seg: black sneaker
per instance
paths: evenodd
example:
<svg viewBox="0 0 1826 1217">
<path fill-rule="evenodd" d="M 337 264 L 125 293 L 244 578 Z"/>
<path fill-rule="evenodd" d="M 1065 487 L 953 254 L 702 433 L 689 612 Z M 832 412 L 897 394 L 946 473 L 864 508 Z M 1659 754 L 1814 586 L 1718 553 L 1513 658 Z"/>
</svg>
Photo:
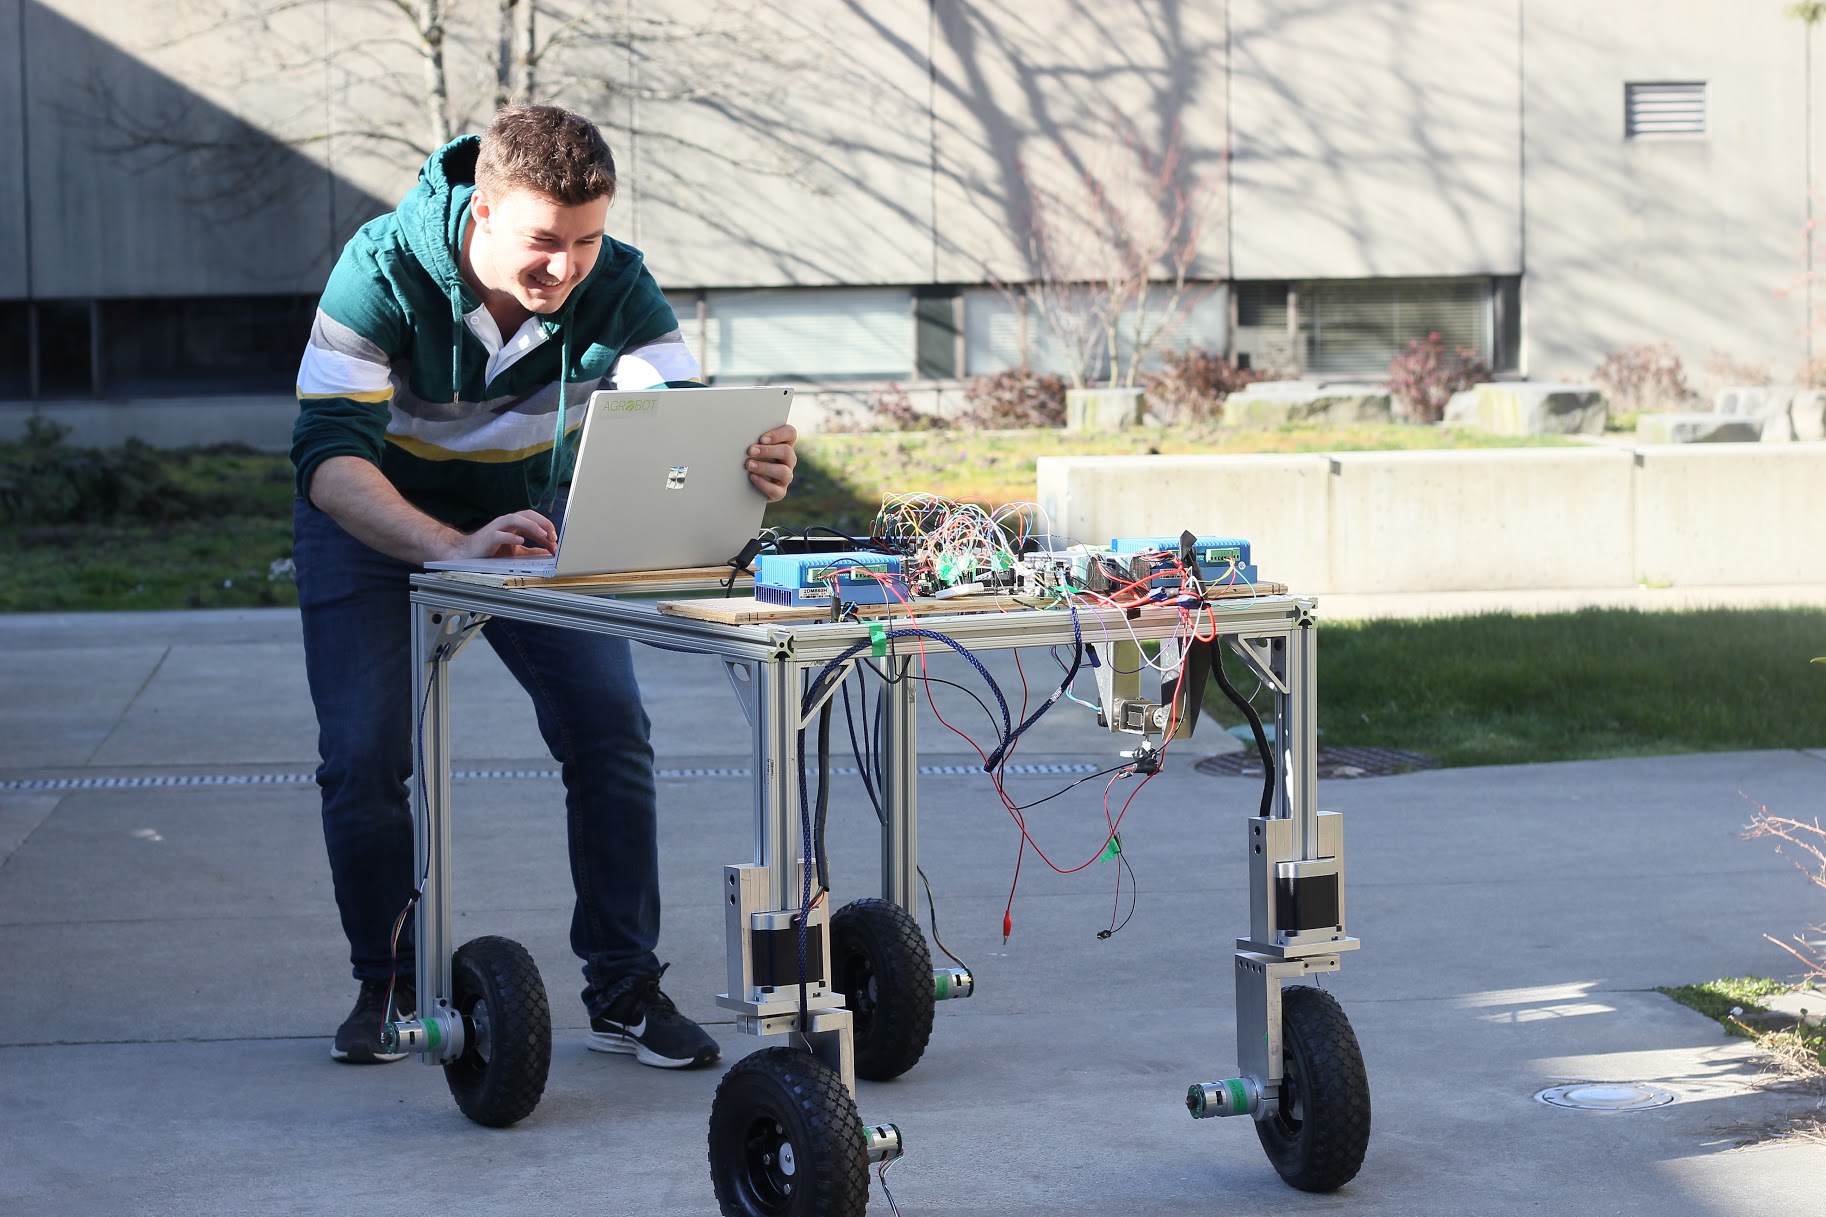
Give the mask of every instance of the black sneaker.
<svg viewBox="0 0 1826 1217">
<path fill-rule="evenodd" d="M 639 1062 L 655 1067 L 679 1069 L 708 1065 L 720 1059 L 719 1047 L 700 1026 L 679 1012 L 672 1000 L 659 989 L 660 979 L 669 964 L 652 974 L 625 979 L 610 989 L 608 1001 L 602 1013 L 593 1017 L 587 1047 L 597 1052 L 632 1053 Z"/>
<path fill-rule="evenodd" d="M 388 1018 L 387 1010 L 388 981 L 363 981 L 355 1006 L 336 1033 L 331 1052 L 332 1059 L 350 1063 L 385 1063 L 402 1059 L 407 1053 L 386 1053 L 381 1050 L 381 1030 Z M 405 1018 L 415 1014 L 416 998 L 414 982 L 400 978 L 393 985 L 393 1018 Z"/>
</svg>

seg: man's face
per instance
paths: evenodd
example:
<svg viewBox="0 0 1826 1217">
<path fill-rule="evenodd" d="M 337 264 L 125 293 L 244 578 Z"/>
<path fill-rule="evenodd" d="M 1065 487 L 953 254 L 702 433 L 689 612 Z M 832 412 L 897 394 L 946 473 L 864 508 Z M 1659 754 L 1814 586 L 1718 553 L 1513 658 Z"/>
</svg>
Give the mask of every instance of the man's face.
<svg viewBox="0 0 1826 1217">
<path fill-rule="evenodd" d="M 479 247 L 472 252 L 472 264 L 484 288 L 511 294 L 522 307 L 535 314 L 555 313 L 592 268 L 601 250 L 609 200 L 605 198 L 566 207 L 528 190 L 514 189 L 493 200 L 478 191 L 471 205 Z"/>
</svg>

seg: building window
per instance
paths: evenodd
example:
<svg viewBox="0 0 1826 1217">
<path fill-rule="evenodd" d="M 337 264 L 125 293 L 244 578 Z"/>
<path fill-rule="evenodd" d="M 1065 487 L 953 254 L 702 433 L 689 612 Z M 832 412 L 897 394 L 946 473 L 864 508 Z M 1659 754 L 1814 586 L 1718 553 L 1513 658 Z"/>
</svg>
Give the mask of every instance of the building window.
<svg viewBox="0 0 1826 1217">
<path fill-rule="evenodd" d="M 955 288 L 931 287 L 914 289 L 915 355 L 915 379 L 954 379 L 961 373 L 962 321 L 962 297 Z"/>
<path fill-rule="evenodd" d="M 1236 301 L 1236 325 L 1231 355 L 1237 366 L 1265 372 L 1292 371 L 1292 347 L 1288 328 L 1290 284 L 1284 281 L 1244 281 L 1233 284 Z"/>
<path fill-rule="evenodd" d="M 15 400 L 28 398 L 32 395 L 31 374 L 31 304 L 26 301 L 0 301 L 0 400 Z"/>
<path fill-rule="evenodd" d="M 290 394 L 314 316 L 315 296 L 275 296 L 0 302 L 0 399 L 189 396 L 224 394 Z"/>
<path fill-rule="evenodd" d="M 1298 321 L 1303 371 L 1309 374 L 1384 377 L 1392 359 L 1411 343 L 1437 331 L 1448 350 L 1465 346 L 1487 361 L 1493 356 L 1493 292 L 1490 278 L 1455 280 L 1377 280 L 1301 283 L 1298 292 Z"/>
<path fill-rule="evenodd" d="M 964 292 L 966 375 L 980 375 L 1023 366 L 1035 372 L 1071 376 L 1074 356 L 1034 301 L 1019 292 L 984 288 Z M 1194 283 L 1189 285 L 1177 304 L 1177 315 L 1163 328 L 1173 292 L 1162 284 L 1150 289 L 1143 314 L 1138 320 L 1131 307 L 1119 323 L 1118 343 L 1125 365 L 1138 335 L 1153 342 L 1141 370 L 1158 368 L 1163 352 L 1199 348 L 1221 353 L 1227 345 L 1229 300 L 1222 284 Z M 1095 343 L 1085 354 L 1084 376 L 1091 384 L 1108 377 L 1108 351 Z M 1094 288 L 1085 288 L 1085 309 L 1095 310 Z"/>
<path fill-rule="evenodd" d="M 109 300 L 100 303 L 103 385 L 97 389 L 111 397 L 156 397 L 194 394 L 290 394 L 315 315 L 315 296 L 276 296 Z"/>
<path fill-rule="evenodd" d="M 707 378 L 724 383 L 782 380 L 903 380 L 911 377 L 914 364 L 914 325 L 909 291 L 903 288 L 706 291 L 705 295 L 705 349 L 702 357 Z"/>
<path fill-rule="evenodd" d="M 1625 137 L 1632 138 L 1671 136 L 1704 136 L 1707 128 L 1707 85 L 1703 82 L 1634 82 L 1625 84 Z"/>
<path fill-rule="evenodd" d="M 94 396 L 93 372 L 96 341 L 93 324 L 94 307 L 91 301 L 41 301 L 35 301 L 38 372 L 37 395 L 46 398 L 73 398 Z"/>
</svg>

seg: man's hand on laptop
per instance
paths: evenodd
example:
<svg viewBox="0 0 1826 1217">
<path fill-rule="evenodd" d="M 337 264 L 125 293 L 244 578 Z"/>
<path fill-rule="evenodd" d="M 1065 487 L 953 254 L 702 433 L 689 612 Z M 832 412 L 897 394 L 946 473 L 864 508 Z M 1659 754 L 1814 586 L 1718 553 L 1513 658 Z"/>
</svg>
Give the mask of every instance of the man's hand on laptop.
<svg viewBox="0 0 1826 1217">
<path fill-rule="evenodd" d="M 538 512 L 528 509 L 499 517 L 474 532 L 462 536 L 446 560 L 476 557 L 505 558 L 547 558 L 556 552 L 557 530 L 548 519 Z"/>
<path fill-rule="evenodd" d="M 759 437 L 758 441 L 748 449 L 746 465 L 750 481 L 771 503 L 784 498 L 793 479 L 796 463 L 796 429 L 790 425 L 783 424 Z"/>
</svg>

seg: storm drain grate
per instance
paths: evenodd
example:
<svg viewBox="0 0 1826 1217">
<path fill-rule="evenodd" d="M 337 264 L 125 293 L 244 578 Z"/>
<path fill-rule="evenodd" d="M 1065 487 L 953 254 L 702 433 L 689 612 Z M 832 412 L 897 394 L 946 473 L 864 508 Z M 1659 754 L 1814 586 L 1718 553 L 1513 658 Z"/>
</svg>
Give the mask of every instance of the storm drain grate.
<svg viewBox="0 0 1826 1217">
<path fill-rule="evenodd" d="M 1317 765 L 1318 777 L 1344 779 L 1390 775 L 1439 767 L 1435 758 L 1421 754 L 1386 748 L 1346 746 L 1319 746 Z M 1207 757 L 1197 762 L 1195 767 L 1198 771 L 1215 776 L 1261 777 L 1263 769 L 1259 753 L 1252 747 L 1239 752 Z"/>
<path fill-rule="evenodd" d="M 299 786 L 315 784 L 311 773 L 266 773 L 262 774 L 197 774 L 27 779 L 0 781 L 0 793 L 18 793 L 129 789 L 265 786 Z M 452 771 L 453 780 L 558 780 L 561 774 L 557 768 L 533 769 L 472 769 Z M 748 767 L 657 768 L 656 777 L 662 780 L 750 778 L 754 772 Z M 1043 776 L 1097 773 L 1100 767 L 1087 763 L 1007 764 L 1002 771 L 1009 776 Z M 918 766 L 920 776 L 966 776 L 984 773 L 980 765 L 931 765 Z M 855 766 L 832 766 L 836 776 L 854 776 L 860 772 Z"/>
<path fill-rule="evenodd" d="M 1660 1087 L 1643 1083 L 1613 1082 L 1582 1082 L 1555 1086 L 1537 1092 L 1536 1099 L 1549 1105 L 1569 1109 L 1608 1112 L 1618 1112 L 1649 1109 L 1675 1103 L 1676 1094 Z"/>
</svg>

